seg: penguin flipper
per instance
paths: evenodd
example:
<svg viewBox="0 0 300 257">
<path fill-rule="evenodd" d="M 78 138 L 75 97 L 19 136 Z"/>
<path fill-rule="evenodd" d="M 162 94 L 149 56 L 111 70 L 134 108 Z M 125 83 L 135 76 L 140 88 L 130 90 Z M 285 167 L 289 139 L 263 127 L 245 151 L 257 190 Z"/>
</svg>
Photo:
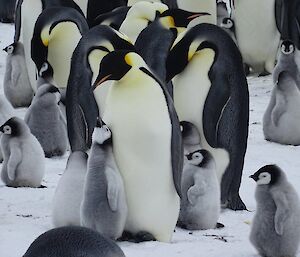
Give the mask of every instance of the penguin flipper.
<svg viewBox="0 0 300 257">
<path fill-rule="evenodd" d="M 19 144 L 15 143 L 11 143 L 10 146 L 10 153 L 11 151 L 7 165 L 7 174 L 9 179 L 11 180 L 15 180 L 16 176 L 16 169 L 19 164 L 20 164 L 22 157 L 22 155 Z"/>
<path fill-rule="evenodd" d="M 121 185 L 120 187 L 120 182 L 114 171 L 109 167 L 107 167 L 105 171 L 107 182 L 107 197 L 110 209 L 114 212 L 118 210 L 118 199 L 121 192 L 120 191 Z"/>
<path fill-rule="evenodd" d="M 272 121 L 275 126 L 278 126 L 279 121 L 281 116 L 282 116 L 285 111 L 285 107 L 287 103 L 287 101 L 284 96 L 280 93 L 276 93 L 276 103 L 274 109 L 272 110 L 271 117 Z"/>
<path fill-rule="evenodd" d="M 187 194 L 188 201 L 189 201 L 191 205 L 196 205 L 197 199 L 199 197 L 205 194 L 207 186 L 203 181 L 197 181 L 197 184 L 195 184 L 191 187 L 188 189 Z"/>
<path fill-rule="evenodd" d="M 275 217 L 274 218 L 275 230 L 278 235 L 282 235 L 283 233 L 285 223 L 288 217 L 288 213 L 289 207 L 288 200 L 285 195 L 281 192 L 273 192 L 273 197 L 275 204 L 277 208 L 276 209 Z"/>
</svg>

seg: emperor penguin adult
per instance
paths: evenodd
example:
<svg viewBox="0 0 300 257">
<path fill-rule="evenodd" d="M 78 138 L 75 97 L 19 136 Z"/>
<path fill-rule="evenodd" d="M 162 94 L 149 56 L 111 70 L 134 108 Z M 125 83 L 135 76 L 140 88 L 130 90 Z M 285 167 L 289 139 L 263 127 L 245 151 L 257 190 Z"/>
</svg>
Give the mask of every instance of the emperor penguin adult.
<svg viewBox="0 0 300 257">
<path fill-rule="evenodd" d="M 200 1 L 190 0 L 177 0 L 177 2 L 178 8 L 192 12 L 206 12 L 212 14 L 209 16 L 203 16 L 199 17 L 191 22 L 188 27 L 191 27 L 201 23 L 204 23 L 217 24 L 217 5 L 216 0 L 204 0 Z"/>
<path fill-rule="evenodd" d="M 107 238 L 103 236 L 97 232 L 87 228 L 76 226 L 66 226 L 49 230 L 38 237 L 33 242 L 29 247 L 23 257 L 60 257 L 64 256 L 81 257 L 125 257 L 124 253 L 118 245 L 114 241 Z"/>
<path fill-rule="evenodd" d="M 275 165 L 266 165 L 250 176 L 256 183 L 255 199 L 257 204 L 250 235 L 250 240 L 253 245 L 261 256 L 283 257 L 287 256 L 296 257 L 300 239 L 300 221 L 299 217 L 300 213 L 300 204 L 298 195 L 295 189 L 289 182 L 285 174 L 282 169 Z"/>
<path fill-rule="evenodd" d="M 31 40 L 33 35 L 35 24 L 38 18 L 42 11 L 50 7 L 70 7 L 75 9 L 83 15 L 83 13 L 76 3 L 72 0 L 18 0 L 17 2 L 15 20 L 15 29 L 14 42 L 19 42 L 23 43 L 24 47 L 24 53 L 28 74 L 32 88 L 35 90 L 36 88 L 36 72 L 35 65 L 31 57 Z"/>
<path fill-rule="evenodd" d="M 103 115 L 103 120 L 112 131 L 113 139 L 113 152 L 124 182 L 128 208 L 128 215 L 124 230 L 139 238 L 147 240 L 157 240 L 163 242 L 170 242 L 179 214 L 179 201 L 181 182 L 183 152 L 182 147 L 180 126 L 173 102 L 162 83 L 152 74 L 143 60 L 137 53 L 123 50 L 111 52 L 103 58 L 100 67 L 100 72 L 92 88 L 100 87 L 105 80 L 114 80 L 107 97 L 105 111 Z"/>
<path fill-rule="evenodd" d="M 93 91 L 91 87 L 98 75 L 100 63 L 103 57 L 114 50 L 123 49 L 134 50 L 134 47 L 128 38 L 124 35 L 108 26 L 103 25 L 99 25 L 92 28 L 86 33 L 82 37 L 73 53 L 71 65 L 71 70 L 68 82 L 66 97 L 66 106 L 68 133 L 69 140 L 72 151 L 85 151 L 91 147 L 91 138 L 96 122 L 98 116 L 104 112 L 106 95 L 109 87 L 108 86 L 111 82 L 108 81 L 99 88 Z"/>
<path fill-rule="evenodd" d="M 15 14 L 15 10 L 16 0 L 0 0 L 0 22 L 5 23 L 13 23 L 14 21 Z"/>
<path fill-rule="evenodd" d="M 289 40 L 293 41 L 299 51 L 300 49 L 300 26 L 299 28 L 300 20 L 300 1 L 298 0 L 291 0 L 287 1 L 281 0 L 275 0 L 275 14 L 277 27 L 280 32 L 282 41 L 283 40 Z"/>
<path fill-rule="evenodd" d="M 197 230 L 212 229 L 216 228 L 220 213 L 220 186 L 216 172 L 216 166 L 212 156 L 207 150 L 199 149 L 186 155 L 182 177 L 181 190 L 182 188 L 182 195 L 178 225 L 186 229 L 193 230 Z"/>
<path fill-rule="evenodd" d="M 32 101 L 33 95 L 33 91 L 29 79 L 25 61 L 24 54 L 24 48 L 22 43 L 18 42 L 15 42 L 3 49 L 7 53 L 6 62 L 6 67 L 4 79 L 3 83 L 4 93 L 9 101 L 15 108 L 20 107 L 28 107 Z"/>
<path fill-rule="evenodd" d="M 173 84 L 174 104 L 180 121 L 189 121 L 197 127 L 201 140 L 201 147 L 211 152 L 216 162 L 218 178 L 221 184 L 222 205 L 235 210 L 245 209 L 246 208 L 239 195 L 239 190 L 247 144 L 249 115 L 249 97 L 247 81 L 243 69 L 242 57 L 236 45 L 227 33 L 215 25 L 209 24 L 199 24 L 180 34 L 176 40 L 170 52 L 166 63 L 167 71 L 167 81 L 172 80 Z"/>
<path fill-rule="evenodd" d="M 128 210 L 126 201 L 126 197 L 123 180 L 118 167 L 117 167 L 112 147 L 112 135 L 110 129 L 102 122 L 98 120 L 97 125 L 94 130 L 93 135 L 93 142 L 88 161 L 88 168 L 85 182 L 83 199 L 81 205 L 81 225 L 95 230 L 105 236 L 115 240 L 122 236 L 127 218 L 127 214 Z"/>
<path fill-rule="evenodd" d="M 168 9 L 162 13 L 150 24 L 140 33 L 135 43 L 135 48 L 137 52 L 141 55 L 151 69 L 162 81 L 166 81 L 166 60 L 170 49 L 176 38 L 178 34 L 185 30 L 190 22 L 200 16 L 210 15 L 209 13 L 203 12 L 194 13 L 179 9 Z M 171 85 L 168 85 L 168 89 L 170 89 Z"/>
<path fill-rule="evenodd" d="M 27 110 L 24 120 L 30 128 L 32 134 L 37 138 L 41 145 L 44 151 L 47 158 L 65 155 L 68 145 L 67 131 L 65 126 L 63 114 L 61 112 L 59 105 L 61 98 L 59 91 L 56 87 L 51 84 L 44 84 L 39 87 L 30 106 Z"/>
<path fill-rule="evenodd" d="M 58 88 L 62 89 L 66 89 L 71 66 L 71 57 L 79 41 L 84 33 L 88 31 L 88 25 L 84 17 L 79 12 L 72 8 L 64 7 L 54 7 L 45 9 L 38 18 L 36 22 L 31 42 L 31 56 L 36 66 L 36 68 L 39 72 L 44 63 L 47 61 L 53 70 L 53 78 Z"/>
<path fill-rule="evenodd" d="M 45 171 L 45 161 L 43 149 L 36 138 L 31 134 L 30 130 L 24 121 L 16 117 L 12 117 L 1 126 L 0 130 L 3 134 L 1 138 L 1 150 L 3 154 L 3 164 L 1 174 L 1 179 L 7 186 L 16 187 L 40 187 Z"/>
<path fill-rule="evenodd" d="M 275 14 L 275 0 L 268 0 L 264 1 L 256 0 L 251 1 L 245 0 L 234 1 L 234 7 L 232 10 L 232 18 L 235 23 L 237 42 L 243 58 L 243 61 L 252 68 L 252 72 L 260 74 L 267 72 L 271 74 L 274 68 L 280 41 L 280 34 L 276 26 Z"/>
<path fill-rule="evenodd" d="M 162 13 L 167 10 L 168 10 L 168 6 L 159 2 L 152 2 L 140 1 L 142 2 L 138 2 L 131 7 L 119 29 L 119 31 L 127 35 L 133 43 L 135 43 L 137 38 L 142 31 L 152 22 L 158 17 L 158 14 Z"/>
<path fill-rule="evenodd" d="M 55 227 L 68 226 L 81 226 L 80 215 L 80 208 L 83 197 L 85 179 L 87 171 L 87 163 L 88 155 L 84 152 L 78 151 L 70 153 L 65 170 L 60 179 L 56 188 L 55 193 L 53 199 L 52 216 L 52 220 Z"/>
</svg>

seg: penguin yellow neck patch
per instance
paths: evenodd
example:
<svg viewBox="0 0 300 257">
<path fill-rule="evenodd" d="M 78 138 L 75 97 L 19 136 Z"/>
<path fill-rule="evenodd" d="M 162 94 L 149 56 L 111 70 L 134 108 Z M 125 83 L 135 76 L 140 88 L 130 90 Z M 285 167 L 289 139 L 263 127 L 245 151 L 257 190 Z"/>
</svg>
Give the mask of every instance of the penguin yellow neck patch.
<svg viewBox="0 0 300 257">
<path fill-rule="evenodd" d="M 177 27 L 175 25 L 175 23 L 174 18 L 170 16 L 165 16 L 167 17 L 163 17 L 159 19 L 160 22 L 163 26 L 164 27 L 168 29 Z"/>
</svg>

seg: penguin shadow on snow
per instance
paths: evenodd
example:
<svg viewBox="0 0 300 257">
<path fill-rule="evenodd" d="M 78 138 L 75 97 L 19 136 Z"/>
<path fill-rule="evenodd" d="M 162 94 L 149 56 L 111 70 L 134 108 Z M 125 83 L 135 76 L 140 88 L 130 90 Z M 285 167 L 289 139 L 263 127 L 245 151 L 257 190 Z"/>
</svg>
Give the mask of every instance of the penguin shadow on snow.
<svg viewBox="0 0 300 257">
<path fill-rule="evenodd" d="M 225 227 L 224 225 L 217 222 L 220 216 L 221 200 L 220 185 L 217 176 L 216 169 L 216 165 L 212 155 L 209 151 L 200 148 L 201 139 L 196 127 L 190 122 L 182 121 L 181 124 L 182 135 L 185 155 L 181 186 L 182 194 L 179 218 L 177 225 L 182 228 L 190 230 L 201 230 L 219 228 Z"/>
</svg>

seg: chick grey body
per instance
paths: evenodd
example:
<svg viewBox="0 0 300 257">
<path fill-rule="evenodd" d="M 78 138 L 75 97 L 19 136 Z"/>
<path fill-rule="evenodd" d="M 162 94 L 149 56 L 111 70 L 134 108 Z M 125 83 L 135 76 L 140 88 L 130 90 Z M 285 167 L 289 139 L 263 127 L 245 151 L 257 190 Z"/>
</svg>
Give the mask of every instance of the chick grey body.
<svg viewBox="0 0 300 257">
<path fill-rule="evenodd" d="M 80 226 L 80 207 L 83 196 L 83 190 L 85 178 L 87 170 L 87 160 L 88 156 L 85 152 L 77 151 L 71 153 L 68 160 L 66 168 L 57 186 L 53 201 L 52 219 L 55 227 L 65 226 L 70 225 L 75 225 Z"/>
<path fill-rule="evenodd" d="M 81 225 L 88 227 L 97 231 L 103 235 L 113 239 L 117 239 L 122 235 L 127 217 L 127 206 L 124 186 L 122 177 L 116 164 L 112 149 L 111 133 L 109 129 L 106 125 L 99 127 L 98 124 L 93 133 L 93 142 L 88 162 L 88 171 L 84 188 L 84 194 L 81 209 Z"/>
<path fill-rule="evenodd" d="M 33 91 L 29 79 L 25 61 L 24 50 L 23 44 L 19 42 L 16 42 L 3 49 L 7 52 L 6 64 L 6 68 L 3 85 L 4 89 L 4 93 L 7 98 L 14 107 L 25 107 L 29 106 L 32 100 L 33 96 Z"/>
<path fill-rule="evenodd" d="M 64 118 L 59 106 L 60 94 L 57 88 L 50 84 L 44 84 L 37 89 L 37 92 L 33 100 L 31 105 L 28 109 L 25 117 L 25 121 L 28 125 L 33 135 L 38 139 L 42 146 L 46 157 L 61 156 L 66 152 L 68 144 L 67 133 L 66 127 L 64 123 Z"/>
<path fill-rule="evenodd" d="M 65 257 L 69 256 L 76 257 L 125 257 L 124 253 L 116 243 L 111 240 L 104 237 L 98 233 L 90 229 L 81 227 L 75 227 L 70 226 L 68 227 L 62 227 L 50 230 L 39 236 L 30 246 L 26 252 L 22 257 Z"/>
<path fill-rule="evenodd" d="M 256 213 L 253 222 L 250 236 L 250 240 L 259 253 L 260 255 L 269 257 L 295 257 L 296 255 L 300 239 L 300 218 L 299 220 L 300 211 L 299 198 L 293 186 L 288 182 L 285 174 L 280 168 L 274 165 L 267 165 L 251 176 L 257 183 L 255 197 L 257 202 Z"/>
<path fill-rule="evenodd" d="M 25 122 L 17 117 L 13 117 L 3 124 L 0 128 L 0 130 L 4 133 L 1 138 L 1 148 L 4 160 L 1 173 L 1 179 L 7 186 L 18 187 L 24 186 L 33 187 L 39 187 L 45 172 L 45 163 L 44 154 L 41 146 L 37 139 L 31 134 L 29 129 Z"/>
<path fill-rule="evenodd" d="M 183 171 L 181 187 L 182 189 L 182 196 L 180 210 L 179 220 L 178 224 L 182 227 L 192 230 L 205 229 L 211 229 L 216 227 L 220 212 L 220 187 L 216 172 L 216 166 L 212 156 L 207 150 L 198 150 L 197 151 L 190 153 L 185 161 Z"/>
<path fill-rule="evenodd" d="M 300 105 L 300 93 L 299 89 L 300 85 L 300 73 L 297 67 L 295 59 L 295 51 L 297 51 L 293 43 L 285 41 L 282 44 L 280 57 L 274 71 L 273 78 L 275 86 L 274 86 L 269 105 L 268 106 L 263 118 L 263 127 L 264 135 L 267 140 L 283 144 L 300 145 L 300 115 L 299 111 Z"/>
</svg>

